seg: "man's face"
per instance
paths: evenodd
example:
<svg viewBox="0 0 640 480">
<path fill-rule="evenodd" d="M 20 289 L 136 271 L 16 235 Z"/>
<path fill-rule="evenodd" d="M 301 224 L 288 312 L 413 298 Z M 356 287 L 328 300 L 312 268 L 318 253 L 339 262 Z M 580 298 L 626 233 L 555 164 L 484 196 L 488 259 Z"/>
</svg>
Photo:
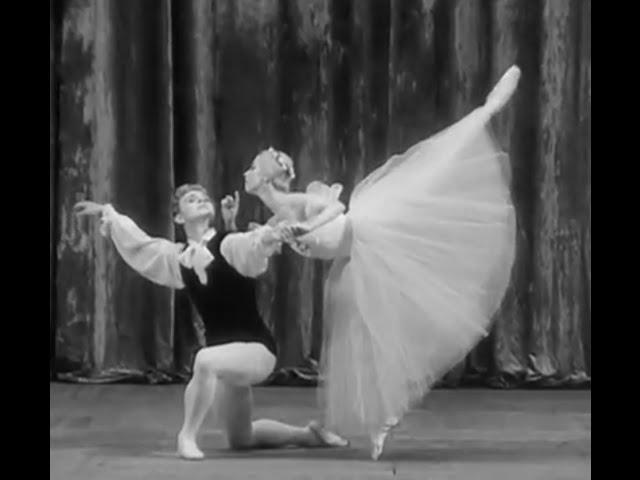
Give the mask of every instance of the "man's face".
<svg viewBox="0 0 640 480">
<path fill-rule="evenodd" d="M 206 218 L 214 219 L 215 213 L 215 208 L 209 197 L 205 192 L 197 190 L 193 190 L 188 192 L 179 199 L 179 212 L 176 216 L 176 222 L 181 223 L 196 221 Z"/>
</svg>

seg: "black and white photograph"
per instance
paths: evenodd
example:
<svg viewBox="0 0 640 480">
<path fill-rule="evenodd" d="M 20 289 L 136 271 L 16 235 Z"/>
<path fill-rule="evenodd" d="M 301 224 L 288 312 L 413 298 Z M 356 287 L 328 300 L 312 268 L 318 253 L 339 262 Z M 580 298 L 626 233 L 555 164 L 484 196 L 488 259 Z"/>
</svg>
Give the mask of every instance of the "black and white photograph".
<svg viewBox="0 0 640 480">
<path fill-rule="evenodd" d="M 50 480 L 198 480 L 203 479 L 328 480 L 367 479 L 446 480 L 585 480 L 591 478 L 591 0 L 50 0 Z"/>
</svg>

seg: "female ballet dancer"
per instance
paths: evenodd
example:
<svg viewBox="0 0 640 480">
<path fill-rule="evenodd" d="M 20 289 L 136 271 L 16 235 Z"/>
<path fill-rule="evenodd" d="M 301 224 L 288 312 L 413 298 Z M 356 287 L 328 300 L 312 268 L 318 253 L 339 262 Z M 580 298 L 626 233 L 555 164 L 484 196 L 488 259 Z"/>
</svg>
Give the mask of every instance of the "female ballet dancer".
<svg viewBox="0 0 640 480">
<path fill-rule="evenodd" d="M 184 422 L 177 439 L 178 454 L 185 459 L 201 459 L 205 456 L 196 443 L 197 432 L 213 404 L 217 419 L 223 423 L 229 445 L 232 449 L 273 448 L 288 446 L 313 447 L 346 446 L 346 441 L 312 421 L 304 428 L 266 419 L 252 421 L 252 386 L 266 380 L 276 364 L 276 343 L 260 316 L 256 303 L 256 277 L 267 269 L 269 256 L 280 249 L 281 235 L 277 229 L 265 225 L 247 233 L 217 232 L 210 226 L 216 211 L 205 189 L 198 185 L 183 185 L 176 190 L 174 197 L 174 221 L 183 226 L 187 239 L 186 245 L 148 236 L 129 218 L 119 213 L 111 206 L 85 201 L 75 205 L 77 215 L 102 215 L 101 233 L 110 237 L 122 258 L 141 275 L 155 283 L 177 289 L 186 288 L 205 325 L 206 346 L 196 353 L 192 375 L 184 394 Z M 234 200 L 228 196 L 223 200 L 222 207 L 225 226 L 234 225 L 238 206 L 237 192 Z"/>
<path fill-rule="evenodd" d="M 448 128 L 388 160 L 354 188 L 347 214 L 339 198 L 342 186 L 311 182 L 305 193 L 289 192 L 289 182 L 295 177 L 292 159 L 272 148 L 259 153 L 245 176 L 245 191 L 259 197 L 274 214 L 269 225 L 289 224 L 282 230 L 286 241 L 299 253 L 308 257 L 334 260 L 325 287 L 324 327 L 325 331 L 321 363 L 326 426 L 344 434 L 367 434 L 372 442 L 372 459 L 380 457 L 387 435 L 414 403 L 420 400 L 437 380 L 465 356 L 485 336 L 508 285 L 515 251 L 515 215 L 510 196 L 508 157 L 493 141 L 488 128 L 489 119 L 503 107 L 515 91 L 521 72 L 515 65 L 506 72 L 481 106 Z"/>
</svg>

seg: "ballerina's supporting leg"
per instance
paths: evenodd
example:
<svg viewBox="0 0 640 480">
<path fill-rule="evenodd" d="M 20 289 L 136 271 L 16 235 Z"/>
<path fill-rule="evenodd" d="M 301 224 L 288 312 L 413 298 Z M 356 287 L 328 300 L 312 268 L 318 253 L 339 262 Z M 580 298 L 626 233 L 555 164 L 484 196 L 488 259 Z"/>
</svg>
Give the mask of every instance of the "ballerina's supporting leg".
<svg viewBox="0 0 640 480">
<path fill-rule="evenodd" d="M 382 455 L 387 438 L 394 428 L 396 428 L 400 421 L 397 417 L 390 417 L 382 428 L 376 433 L 371 436 L 371 443 L 372 445 L 371 456 L 373 460 L 378 460 L 381 455 Z"/>
</svg>

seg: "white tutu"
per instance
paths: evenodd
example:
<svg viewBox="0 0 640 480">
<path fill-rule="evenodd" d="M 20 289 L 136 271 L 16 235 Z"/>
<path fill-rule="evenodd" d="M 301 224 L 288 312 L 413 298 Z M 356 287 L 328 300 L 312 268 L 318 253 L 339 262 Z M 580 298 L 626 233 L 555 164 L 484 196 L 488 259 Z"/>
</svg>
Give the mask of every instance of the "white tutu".
<svg viewBox="0 0 640 480">
<path fill-rule="evenodd" d="M 509 157 L 497 147 L 488 130 L 489 115 L 481 107 L 454 125 L 389 160 L 363 180 L 354 190 L 347 215 L 352 235 L 350 257 L 335 260 L 328 277 L 325 294 L 325 335 L 322 359 L 323 397 L 327 426 L 348 434 L 375 433 L 390 417 L 400 417 L 485 336 L 508 285 L 515 251 L 515 216 L 510 197 Z"/>
</svg>

